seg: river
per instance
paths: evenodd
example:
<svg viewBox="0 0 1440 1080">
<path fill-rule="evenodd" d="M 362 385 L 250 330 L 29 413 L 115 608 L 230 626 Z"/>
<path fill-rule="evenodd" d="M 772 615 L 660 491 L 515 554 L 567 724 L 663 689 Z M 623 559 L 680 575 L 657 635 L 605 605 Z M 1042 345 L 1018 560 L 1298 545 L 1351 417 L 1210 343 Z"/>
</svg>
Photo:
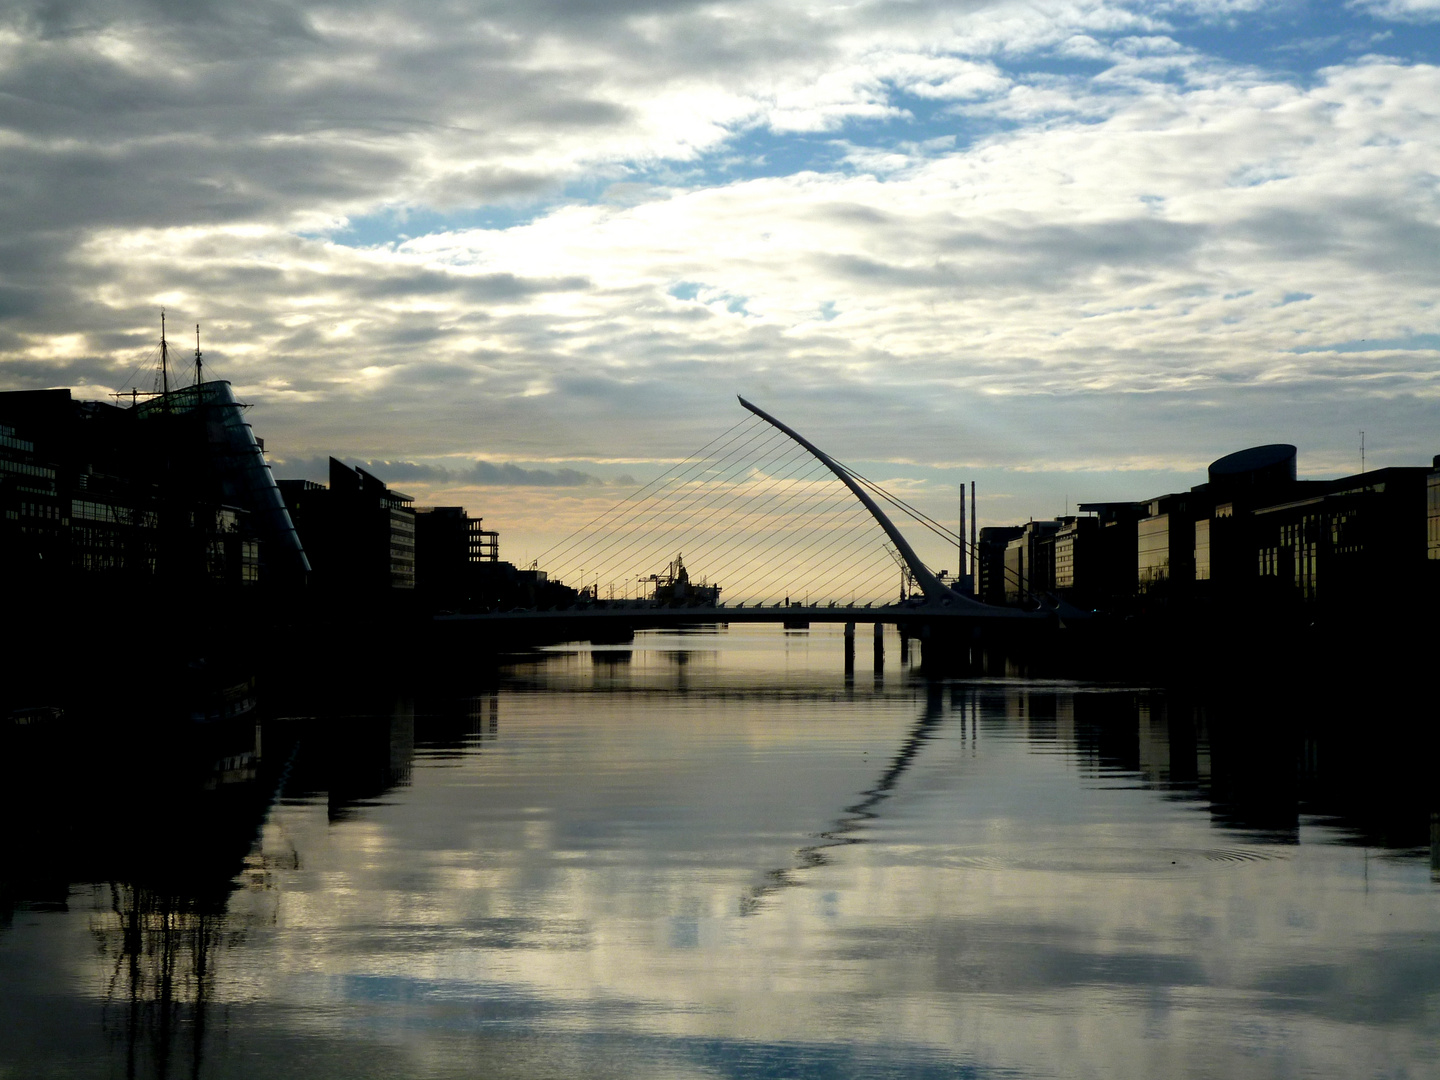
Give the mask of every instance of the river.
<svg viewBox="0 0 1440 1080">
<path fill-rule="evenodd" d="M 382 678 L 379 665 L 316 673 L 302 691 L 267 703 L 238 746 L 212 752 L 194 781 L 158 783 L 79 746 L 11 748 L 5 831 L 16 839 L 0 883 L 0 1078 L 39 1077 L 1433 1077 L 1440 1074 L 1440 868 L 1430 741 L 1409 736 L 1406 716 L 1299 716 L 1229 698 L 1201 703 L 1152 688 L 1004 678 L 926 679 L 892 636 L 877 672 L 867 628 L 848 674 L 839 629 L 734 628 L 720 633 L 641 633 L 631 646 L 558 648 L 496 670 Z"/>
</svg>

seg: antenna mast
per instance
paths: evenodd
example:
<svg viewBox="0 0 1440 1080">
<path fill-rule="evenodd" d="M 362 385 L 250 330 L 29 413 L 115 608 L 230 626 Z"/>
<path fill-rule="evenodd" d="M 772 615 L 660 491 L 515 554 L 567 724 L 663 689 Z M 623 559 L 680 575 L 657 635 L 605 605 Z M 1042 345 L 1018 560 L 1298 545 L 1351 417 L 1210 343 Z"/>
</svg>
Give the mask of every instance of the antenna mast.
<svg viewBox="0 0 1440 1080">
<path fill-rule="evenodd" d="M 198 387 L 202 381 L 203 368 L 202 359 L 202 354 L 200 344 L 200 326 L 196 323 L 195 375 L 195 384 Z"/>
</svg>

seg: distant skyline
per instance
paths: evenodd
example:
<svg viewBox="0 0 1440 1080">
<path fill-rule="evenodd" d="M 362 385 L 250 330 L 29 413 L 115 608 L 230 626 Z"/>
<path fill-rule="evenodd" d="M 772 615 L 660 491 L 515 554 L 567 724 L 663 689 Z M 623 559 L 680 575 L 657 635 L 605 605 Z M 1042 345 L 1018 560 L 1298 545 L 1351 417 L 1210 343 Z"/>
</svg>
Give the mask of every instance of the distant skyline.
<svg viewBox="0 0 1440 1080">
<path fill-rule="evenodd" d="M 208 375 L 233 382 L 280 476 L 322 478 L 327 456 L 362 464 L 424 504 L 460 504 L 501 532 L 502 556 L 519 563 L 739 419 L 741 393 L 943 520 L 955 518 L 958 483 L 978 481 L 982 525 L 1053 516 L 1079 501 L 1143 497 L 1201 482 L 1208 461 L 1257 442 L 1295 442 L 1303 476 L 1355 473 L 1364 429 L 1368 467 L 1427 464 L 1440 445 L 1440 0 L 978 3 L 862 2 L 834 8 L 773 2 L 459 3 L 414 11 L 392 0 L 336 4 L 65 1 L 0 6 L 0 389 L 66 386 L 89 398 L 149 385 L 162 305 L 182 362 L 200 322 Z"/>
</svg>

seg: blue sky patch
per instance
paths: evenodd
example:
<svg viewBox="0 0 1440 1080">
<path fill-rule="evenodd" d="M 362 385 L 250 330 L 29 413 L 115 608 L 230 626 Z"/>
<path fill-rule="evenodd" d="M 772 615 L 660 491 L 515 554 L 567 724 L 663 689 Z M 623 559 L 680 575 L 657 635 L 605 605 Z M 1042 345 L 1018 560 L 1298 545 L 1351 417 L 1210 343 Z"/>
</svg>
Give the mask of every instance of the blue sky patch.
<svg viewBox="0 0 1440 1080">
<path fill-rule="evenodd" d="M 1182 13 L 1170 13 L 1171 37 L 1184 46 L 1235 64 L 1257 68 L 1274 76 L 1289 76 L 1304 85 L 1312 84 L 1321 70 L 1373 53 L 1396 57 L 1411 62 L 1434 63 L 1440 60 L 1440 25 L 1390 22 L 1343 3 L 1298 1 L 1271 5 L 1254 12 L 1224 17 L 1187 17 Z"/>
</svg>

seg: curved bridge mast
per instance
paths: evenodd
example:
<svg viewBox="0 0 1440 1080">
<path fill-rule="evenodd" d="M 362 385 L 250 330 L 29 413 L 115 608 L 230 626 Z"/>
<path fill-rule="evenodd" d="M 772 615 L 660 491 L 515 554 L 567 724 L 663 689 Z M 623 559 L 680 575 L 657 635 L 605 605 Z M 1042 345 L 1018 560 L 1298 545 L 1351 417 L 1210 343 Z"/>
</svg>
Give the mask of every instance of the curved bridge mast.
<svg viewBox="0 0 1440 1080">
<path fill-rule="evenodd" d="M 738 397 L 742 406 L 787 435 L 807 450 L 831 471 L 857 498 L 875 519 L 897 549 L 928 602 L 953 602 L 959 600 L 974 602 L 946 586 L 924 565 L 899 530 L 868 494 L 856 482 L 846 469 L 791 428 L 743 398 Z"/>
</svg>

